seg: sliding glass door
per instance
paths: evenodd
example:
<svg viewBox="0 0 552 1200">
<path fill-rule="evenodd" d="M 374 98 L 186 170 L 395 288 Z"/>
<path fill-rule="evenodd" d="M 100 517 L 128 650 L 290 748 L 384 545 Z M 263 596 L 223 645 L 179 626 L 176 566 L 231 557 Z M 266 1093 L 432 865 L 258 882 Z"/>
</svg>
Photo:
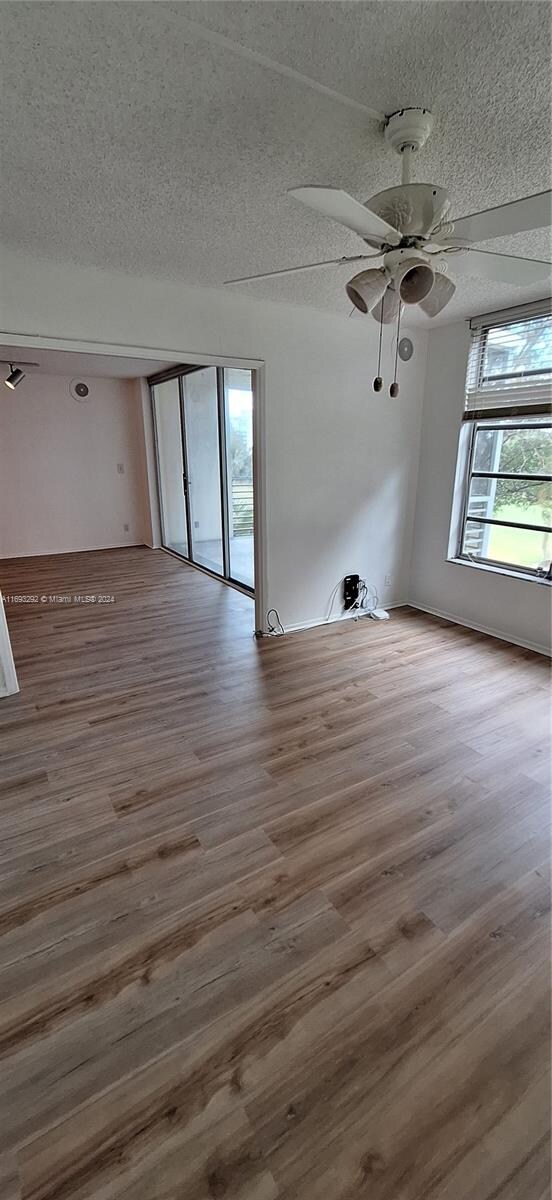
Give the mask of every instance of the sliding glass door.
<svg viewBox="0 0 552 1200">
<path fill-rule="evenodd" d="M 254 591 L 253 458 L 253 403 L 252 374 L 251 370 L 217 367 L 186 368 L 167 379 L 150 379 L 155 424 L 163 546 L 221 577 Z"/>
<path fill-rule="evenodd" d="M 188 494 L 189 498 L 193 561 L 220 575 L 225 575 L 224 564 L 221 488 L 219 411 L 217 379 L 217 368 L 207 367 L 186 375 L 182 379 L 183 391 L 183 410 L 188 462 Z"/>
</svg>

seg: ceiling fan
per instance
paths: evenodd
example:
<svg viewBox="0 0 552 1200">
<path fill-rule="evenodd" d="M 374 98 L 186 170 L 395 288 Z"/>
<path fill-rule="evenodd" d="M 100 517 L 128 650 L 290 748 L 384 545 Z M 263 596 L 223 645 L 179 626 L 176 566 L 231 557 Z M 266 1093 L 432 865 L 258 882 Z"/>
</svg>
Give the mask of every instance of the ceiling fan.
<svg viewBox="0 0 552 1200">
<path fill-rule="evenodd" d="M 404 108 L 388 117 L 384 129 L 385 140 L 402 157 L 402 180 L 400 185 L 388 188 L 361 203 L 340 189 L 312 186 L 289 189 L 289 195 L 358 234 L 376 253 L 344 257 L 226 281 L 231 284 L 280 276 L 324 267 L 380 259 L 380 264 L 356 274 L 346 285 L 347 294 L 355 307 L 364 314 L 370 312 L 380 323 L 389 323 L 397 318 L 402 304 L 417 304 L 431 319 L 439 314 L 454 295 L 457 286 L 449 276 L 449 257 L 455 273 L 473 275 L 521 286 L 549 278 L 551 266 L 549 262 L 477 249 L 472 243 L 550 226 L 552 221 L 550 190 L 449 222 L 450 200 L 446 189 L 430 183 L 412 183 L 410 177 L 412 156 L 422 148 L 431 133 L 433 122 L 431 111 L 423 108 Z"/>
</svg>

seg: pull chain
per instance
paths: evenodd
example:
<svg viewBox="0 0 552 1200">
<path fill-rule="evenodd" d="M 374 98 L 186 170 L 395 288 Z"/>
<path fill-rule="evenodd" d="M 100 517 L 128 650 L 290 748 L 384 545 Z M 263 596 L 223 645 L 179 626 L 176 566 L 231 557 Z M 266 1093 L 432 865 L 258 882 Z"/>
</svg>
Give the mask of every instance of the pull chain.
<svg viewBox="0 0 552 1200">
<path fill-rule="evenodd" d="M 373 382 L 373 388 L 375 392 L 381 392 L 383 385 L 383 380 L 380 373 L 381 365 L 382 336 L 384 312 L 384 305 L 386 292 L 385 291 L 381 301 L 381 312 L 379 336 L 378 357 L 378 362 L 377 375 Z"/>
<path fill-rule="evenodd" d="M 401 311 L 402 307 L 399 301 L 399 308 L 395 352 L 394 375 L 394 379 L 390 387 L 389 393 L 392 398 L 396 398 L 399 393 L 399 385 L 397 379 L 398 351 L 400 333 Z"/>
</svg>

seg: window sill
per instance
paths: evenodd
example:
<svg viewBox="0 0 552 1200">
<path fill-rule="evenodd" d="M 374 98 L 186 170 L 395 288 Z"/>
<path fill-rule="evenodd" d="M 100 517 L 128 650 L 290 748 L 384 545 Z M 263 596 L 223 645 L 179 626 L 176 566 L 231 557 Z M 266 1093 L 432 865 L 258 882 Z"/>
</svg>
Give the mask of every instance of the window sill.
<svg viewBox="0 0 552 1200">
<path fill-rule="evenodd" d="M 520 571 L 510 570 L 504 567 L 487 563 L 476 563 L 462 557 L 456 556 L 452 556 L 446 559 L 447 563 L 461 565 L 470 569 L 495 574 L 526 582 L 532 582 L 541 585 L 550 586 L 552 582 L 545 577 L 541 577 L 531 573 L 525 573 Z"/>
</svg>

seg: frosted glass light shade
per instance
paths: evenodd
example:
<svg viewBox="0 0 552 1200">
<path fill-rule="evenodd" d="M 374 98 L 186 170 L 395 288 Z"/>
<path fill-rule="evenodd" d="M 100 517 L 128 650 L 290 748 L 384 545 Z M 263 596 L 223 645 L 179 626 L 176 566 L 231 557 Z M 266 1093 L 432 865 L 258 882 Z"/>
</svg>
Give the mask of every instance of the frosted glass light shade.
<svg viewBox="0 0 552 1200">
<path fill-rule="evenodd" d="M 420 301 L 420 307 L 428 317 L 434 317 L 439 314 L 450 300 L 454 294 L 456 289 L 454 282 L 444 275 L 438 273 L 435 277 L 434 285 L 427 297 Z"/>
<path fill-rule="evenodd" d="M 382 299 L 371 312 L 372 317 L 380 323 L 387 324 L 394 322 L 397 319 L 399 310 L 399 297 L 393 285 L 390 283 Z"/>
<path fill-rule="evenodd" d="M 388 280 L 386 273 L 381 269 L 371 269 L 359 273 L 349 281 L 346 286 L 347 295 L 358 310 L 365 314 L 371 311 L 379 302 L 387 288 Z"/>
<path fill-rule="evenodd" d="M 399 269 L 394 278 L 394 283 L 402 302 L 406 304 L 418 304 L 430 293 L 434 283 L 435 276 L 432 267 L 422 261 L 413 258 L 406 261 Z"/>
</svg>

